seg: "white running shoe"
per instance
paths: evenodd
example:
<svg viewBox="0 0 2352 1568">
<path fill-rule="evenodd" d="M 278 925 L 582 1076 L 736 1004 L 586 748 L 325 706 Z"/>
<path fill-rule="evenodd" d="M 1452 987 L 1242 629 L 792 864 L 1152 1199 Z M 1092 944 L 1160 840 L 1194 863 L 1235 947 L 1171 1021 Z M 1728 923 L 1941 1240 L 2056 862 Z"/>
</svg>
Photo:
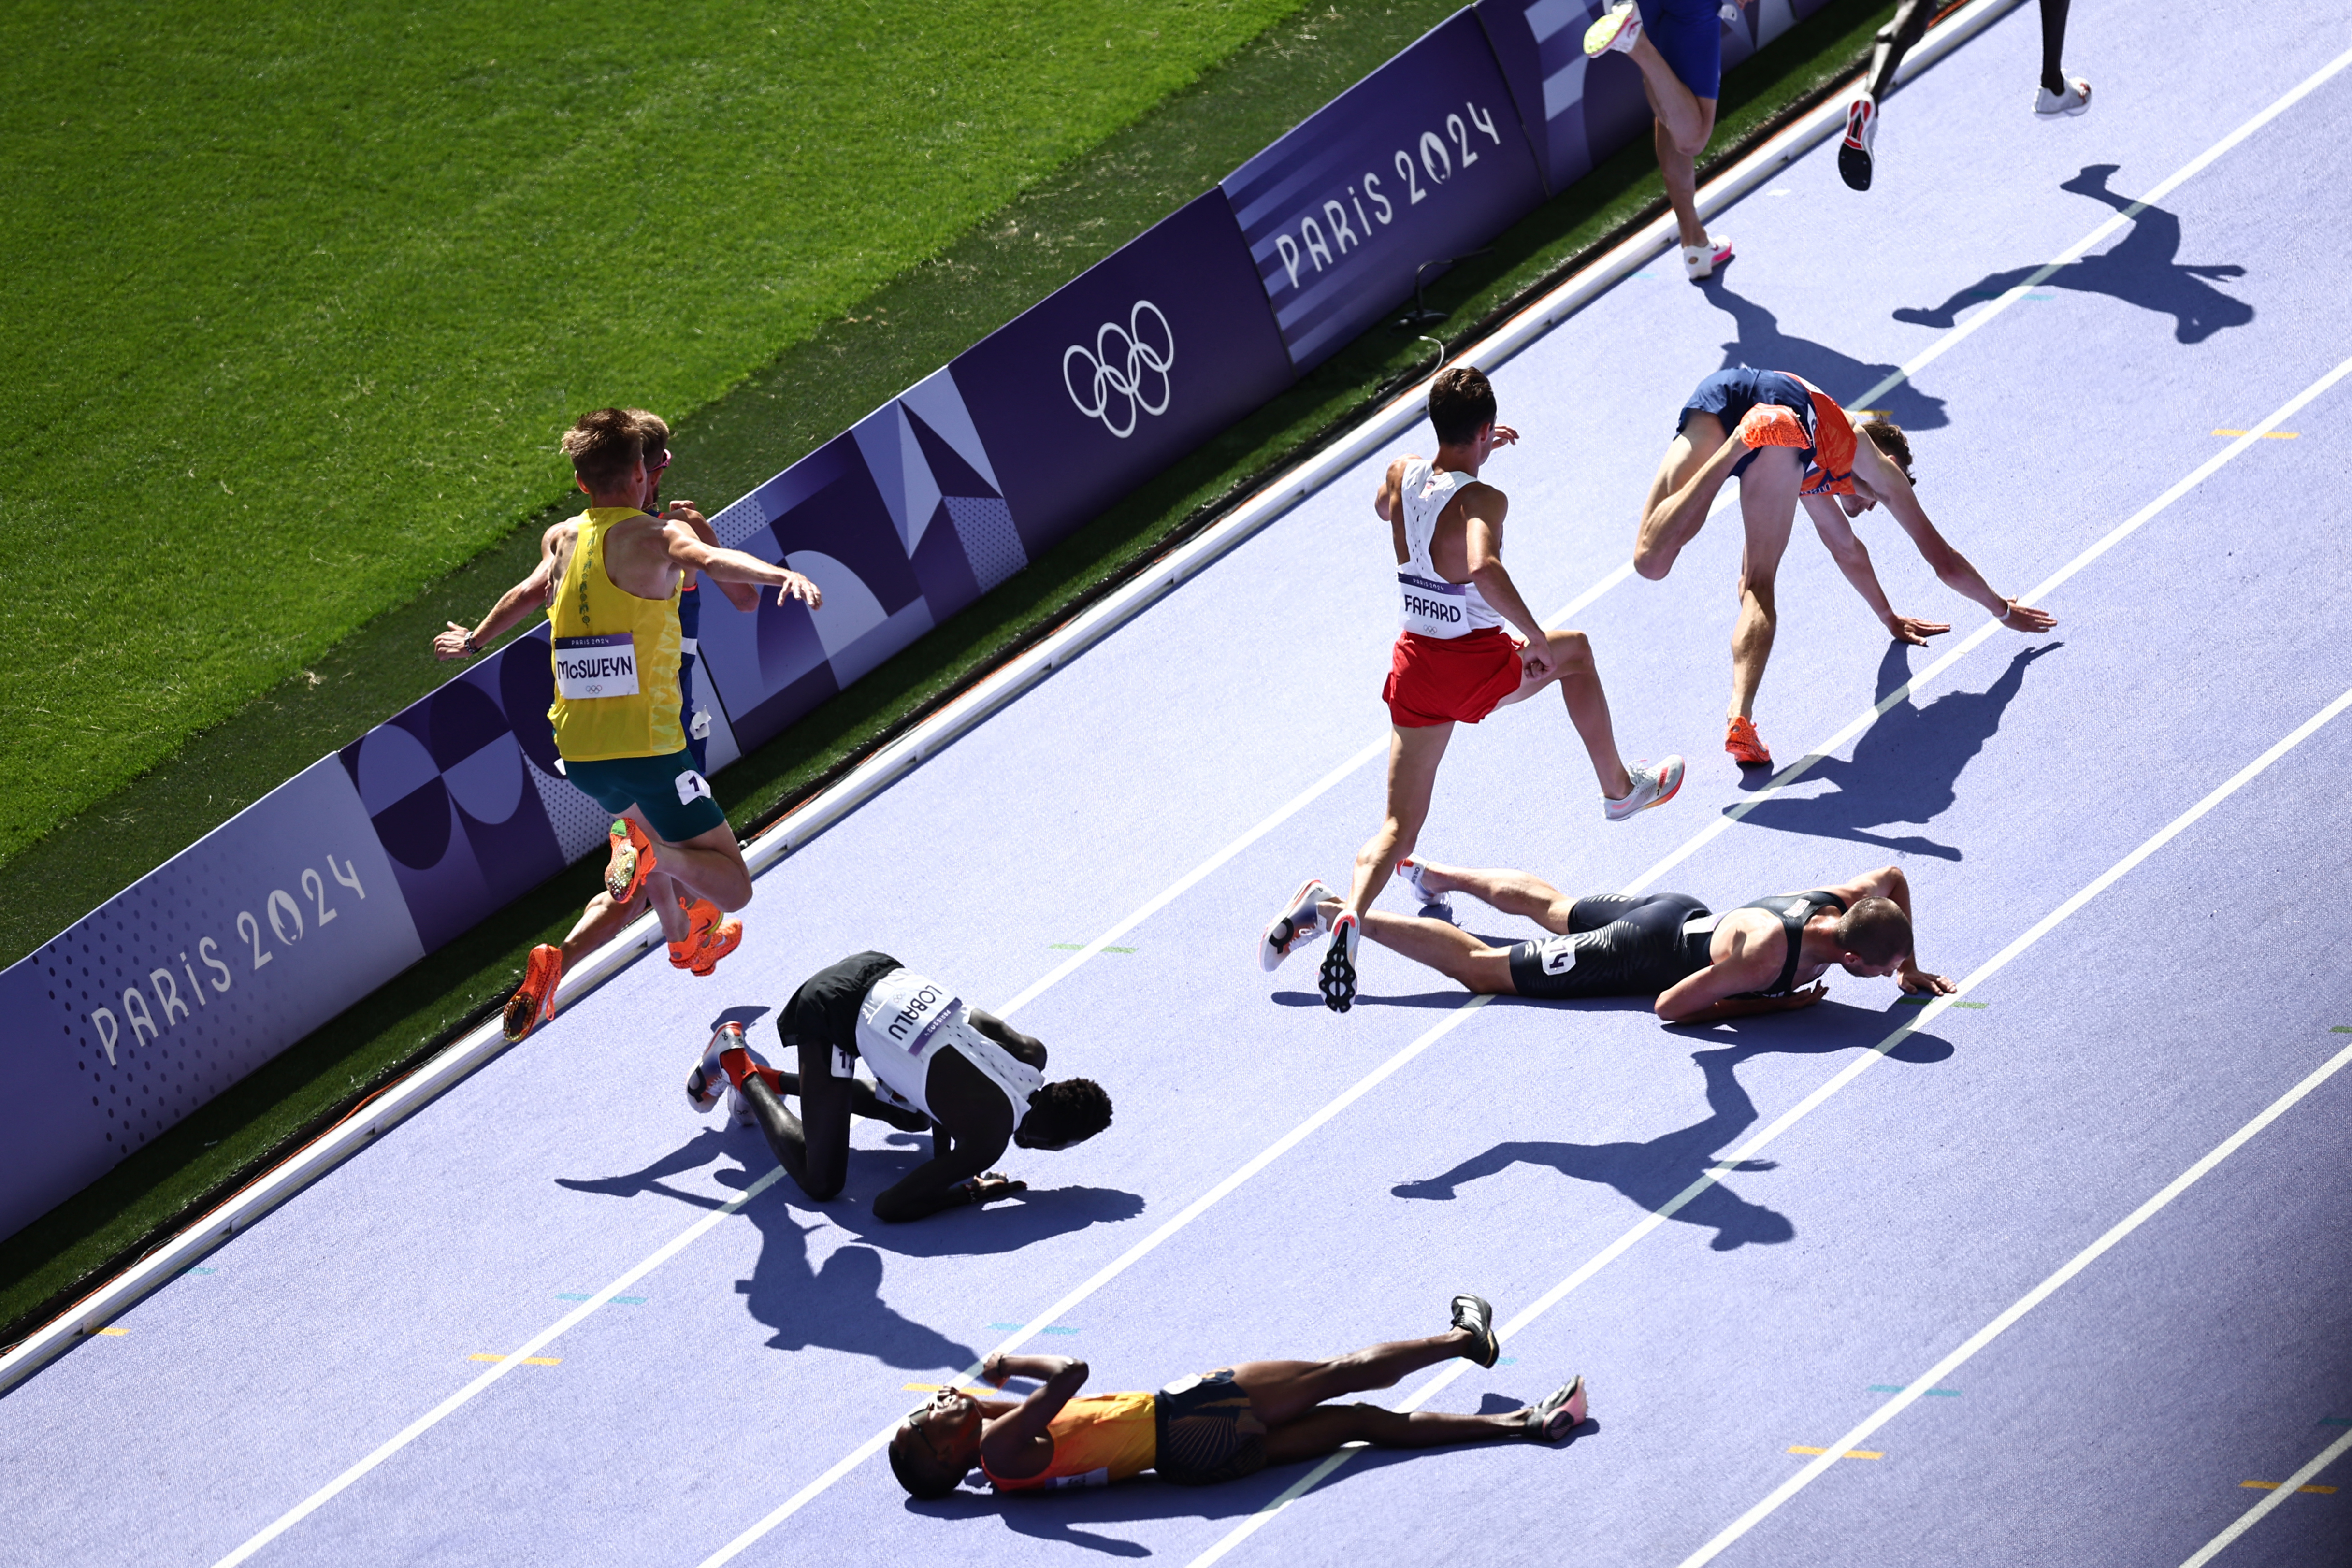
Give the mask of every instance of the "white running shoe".
<svg viewBox="0 0 2352 1568">
<path fill-rule="evenodd" d="M 1354 961 L 1360 937 L 1360 923 L 1353 912 L 1343 912 L 1334 920 L 1332 938 L 1320 969 L 1318 985 L 1329 1009 L 1340 1012 L 1349 1010 L 1357 992 L 1357 972 Z"/>
<path fill-rule="evenodd" d="M 2054 95 L 2045 88 L 2037 87 L 2034 112 L 2041 117 L 2078 116 L 2087 111 L 2092 93 L 2091 85 L 2083 78 L 2067 78 L 2067 91 Z"/>
<path fill-rule="evenodd" d="M 1425 866 L 1410 858 L 1400 861 L 1396 869 L 1399 876 L 1412 889 L 1419 903 L 1421 912 L 1425 917 L 1432 909 L 1439 910 L 1447 921 L 1453 921 L 1454 915 L 1449 894 L 1431 891 L 1424 883 Z"/>
<path fill-rule="evenodd" d="M 1733 246 L 1730 237 L 1709 235 L 1706 244 L 1701 246 L 1684 246 L 1679 248 L 1687 277 L 1692 281 L 1700 281 L 1711 277 L 1716 269 L 1732 258 Z"/>
<path fill-rule="evenodd" d="M 1633 0 L 1625 0 L 1622 4 L 1605 13 L 1588 28 L 1583 40 L 1583 52 L 1591 58 L 1609 51 L 1629 52 L 1642 36 L 1642 23 Z"/>
<path fill-rule="evenodd" d="M 1612 823 L 1626 821 L 1638 813 L 1671 800 L 1682 786 L 1685 775 L 1685 759 L 1679 755 L 1670 755 L 1654 765 L 1643 758 L 1627 769 L 1633 784 L 1630 793 L 1619 800 L 1604 800 L 1605 818 Z"/>
<path fill-rule="evenodd" d="M 1265 929 L 1258 947 L 1258 957 L 1263 971 L 1274 972 L 1291 954 L 1324 930 L 1319 911 L 1319 903 L 1336 896 L 1318 878 L 1308 878 Z"/>
<path fill-rule="evenodd" d="M 1869 190 L 1874 171 L 1873 147 L 1878 113 L 1874 100 L 1866 93 L 1856 98 L 1849 108 L 1845 134 L 1838 149 L 1837 162 L 1842 180 L 1851 188 L 1859 192 Z"/>
<path fill-rule="evenodd" d="M 722 1092 L 729 1090 L 729 1078 L 719 1063 L 719 1056 L 730 1050 L 749 1048 L 740 1024 L 730 1020 L 721 1024 L 712 1035 L 701 1057 L 689 1071 L 686 1088 L 691 1107 L 698 1113 L 707 1113 L 717 1106 Z"/>
</svg>

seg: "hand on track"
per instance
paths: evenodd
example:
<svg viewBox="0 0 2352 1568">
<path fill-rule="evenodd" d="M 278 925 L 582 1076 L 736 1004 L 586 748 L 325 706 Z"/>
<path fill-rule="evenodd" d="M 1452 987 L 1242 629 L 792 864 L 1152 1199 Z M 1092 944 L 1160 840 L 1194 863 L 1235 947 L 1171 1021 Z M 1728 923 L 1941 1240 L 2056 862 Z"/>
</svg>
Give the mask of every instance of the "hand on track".
<svg viewBox="0 0 2352 1568">
<path fill-rule="evenodd" d="M 1894 615 L 1887 623 L 1890 633 L 1898 641 L 1908 644 L 1924 646 L 1929 637 L 1945 633 L 1951 629 L 1949 623 L 1937 623 L 1901 615 Z"/>
<path fill-rule="evenodd" d="M 1957 991 L 1957 984 L 1947 977 L 1913 967 L 1897 975 L 1898 985 L 1906 994 L 1948 995 Z"/>
<path fill-rule="evenodd" d="M 2026 606 L 2017 601 L 2011 601 L 2009 609 L 2000 619 L 2000 623 L 2011 630 L 2030 633 L 2048 631 L 2056 625 L 2054 616 L 2042 610 Z"/>
</svg>

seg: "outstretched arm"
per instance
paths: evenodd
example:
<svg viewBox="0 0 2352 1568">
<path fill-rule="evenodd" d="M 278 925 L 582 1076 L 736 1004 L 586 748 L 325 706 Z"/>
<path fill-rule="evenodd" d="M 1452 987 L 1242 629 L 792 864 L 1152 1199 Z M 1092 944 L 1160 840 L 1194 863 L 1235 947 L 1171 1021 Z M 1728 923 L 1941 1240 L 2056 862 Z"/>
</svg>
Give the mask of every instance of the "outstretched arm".
<svg viewBox="0 0 2352 1568">
<path fill-rule="evenodd" d="M 667 503 L 663 515 L 665 522 L 683 520 L 707 546 L 719 547 L 719 541 L 715 530 L 701 513 L 689 501 L 677 500 Z M 722 579 L 714 579 L 722 593 L 739 612 L 755 612 L 759 604 L 759 595 L 756 588 L 748 583 Z"/>
<path fill-rule="evenodd" d="M 2055 616 L 1997 594 L 1963 554 L 1943 538 L 1919 504 L 1911 485 L 1899 468 L 1865 436 L 1855 442 L 1854 476 L 1882 499 L 1942 583 L 1992 612 L 2002 625 L 2020 632 L 2037 632 L 2053 628 Z"/>
<path fill-rule="evenodd" d="M 1833 499 L 1824 496 L 1805 496 L 1801 499 L 1823 542 L 1851 585 L 1895 639 L 1914 645 L 1925 645 L 1926 638 L 1950 631 L 1949 623 L 1933 623 L 1896 614 L 1891 608 L 1865 548 Z"/>
<path fill-rule="evenodd" d="M 470 658 L 485 651 L 498 637 L 547 607 L 551 600 L 556 580 L 554 570 L 559 537 L 571 524 L 557 524 L 543 534 L 540 562 L 531 573 L 502 595 L 487 616 L 472 630 L 452 621 L 433 641 L 436 657 L 444 661 Z"/>
<path fill-rule="evenodd" d="M 1052 1462 L 1054 1448 L 1050 1423 L 1084 1385 L 1090 1372 L 1086 1363 L 1072 1358 L 1040 1355 L 1007 1355 L 992 1354 L 982 1364 L 982 1377 L 1000 1388 L 1009 1376 L 1037 1377 L 1043 1383 L 1008 1413 L 989 1418 L 982 1427 L 981 1454 L 989 1471 L 1010 1479 L 1022 1479 L 1042 1473 Z"/>
<path fill-rule="evenodd" d="M 680 567 L 701 571 L 721 583 L 739 582 L 776 588 L 778 605 L 797 598 L 814 611 L 822 604 L 822 591 L 807 577 L 782 566 L 765 562 L 747 553 L 707 543 L 685 519 L 674 517 L 666 519 L 662 536 L 671 560 Z"/>
</svg>

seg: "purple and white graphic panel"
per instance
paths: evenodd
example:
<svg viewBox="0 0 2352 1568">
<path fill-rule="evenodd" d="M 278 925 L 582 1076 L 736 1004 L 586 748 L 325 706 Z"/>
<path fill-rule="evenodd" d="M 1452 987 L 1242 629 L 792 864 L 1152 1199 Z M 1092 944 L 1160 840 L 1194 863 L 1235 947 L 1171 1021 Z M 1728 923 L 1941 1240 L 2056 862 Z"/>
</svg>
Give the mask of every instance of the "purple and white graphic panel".
<svg viewBox="0 0 2352 1568">
<path fill-rule="evenodd" d="M 0 975 L 0 1236 L 15 1232 L 212 1097 L 422 956 L 425 950 L 377 836 L 341 763 L 331 756 L 292 779 Z"/>
<path fill-rule="evenodd" d="M 1295 373 L 1224 197 L 1213 190 L 1197 198 L 952 361 L 950 370 L 992 466 L 989 484 L 1003 497 L 1024 553 L 1033 556 L 1293 382 Z"/>
<path fill-rule="evenodd" d="M 1291 358 L 1300 371 L 1312 367 L 1412 293 L 1417 269 L 1474 251 L 1545 199 L 1544 183 L 1496 56 L 1475 15 L 1466 9 L 1445 21 L 1228 177 L 1223 184 Z"/>
</svg>

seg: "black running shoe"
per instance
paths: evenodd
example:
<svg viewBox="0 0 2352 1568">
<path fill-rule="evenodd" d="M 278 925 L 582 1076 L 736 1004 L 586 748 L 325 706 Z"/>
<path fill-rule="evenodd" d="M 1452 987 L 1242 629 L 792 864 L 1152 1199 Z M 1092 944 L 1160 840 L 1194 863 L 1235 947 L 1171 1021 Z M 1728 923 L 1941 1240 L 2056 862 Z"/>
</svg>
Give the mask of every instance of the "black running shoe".
<svg viewBox="0 0 2352 1568">
<path fill-rule="evenodd" d="M 1580 1375 L 1529 1410 L 1524 1434 L 1529 1440 L 1549 1443 L 1558 1442 L 1588 1418 L 1589 1408 L 1584 1382 Z"/>
<path fill-rule="evenodd" d="M 1849 108 L 1846 131 L 1838 151 L 1838 168 L 1843 182 L 1855 191 L 1864 192 L 1870 188 L 1873 172 L 1873 146 L 1877 118 L 1876 103 L 1866 95 L 1857 98 Z"/>
<path fill-rule="evenodd" d="M 1331 942 L 1320 968 L 1318 987 L 1329 1009 L 1340 1012 L 1349 1010 L 1357 992 L 1357 972 L 1354 959 L 1360 938 L 1359 919 L 1353 912 L 1344 912 L 1335 918 Z"/>
<path fill-rule="evenodd" d="M 1500 1342 L 1492 1326 L 1492 1308 L 1486 1301 L 1474 1294 L 1465 1293 L 1454 1296 L 1451 1304 L 1452 1327 L 1469 1331 L 1474 1337 L 1475 1352 L 1467 1357 L 1484 1368 L 1492 1368 L 1499 1358 Z"/>
</svg>

